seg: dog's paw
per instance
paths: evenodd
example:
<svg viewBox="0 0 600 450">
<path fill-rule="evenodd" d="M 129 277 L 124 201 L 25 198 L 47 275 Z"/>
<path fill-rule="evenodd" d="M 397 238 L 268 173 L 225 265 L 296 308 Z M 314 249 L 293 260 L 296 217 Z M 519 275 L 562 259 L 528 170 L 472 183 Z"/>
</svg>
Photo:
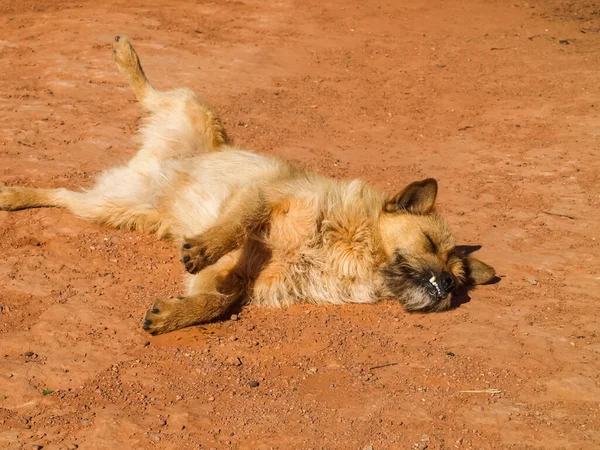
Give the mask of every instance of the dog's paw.
<svg viewBox="0 0 600 450">
<path fill-rule="evenodd" d="M 137 59 L 134 51 L 127 37 L 116 36 L 112 45 L 113 58 L 115 61 L 121 68 L 126 69 L 137 66 Z"/>
<path fill-rule="evenodd" d="M 181 262 L 184 266 L 187 272 L 194 274 L 211 265 L 218 261 L 218 257 L 210 249 L 209 244 L 200 238 L 195 238 L 191 239 L 184 239 L 184 242 L 181 248 Z"/>
<path fill-rule="evenodd" d="M 0 185 L 0 210 L 7 211 L 11 211 L 19 208 L 18 207 L 20 202 L 18 197 L 19 193 L 19 188 L 11 187 Z"/>
<path fill-rule="evenodd" d="M 165 300 L 158 299 L 155 303 L 152 308 L 147 311 L 142 328 L 153 335 L 161 334 L 176 330 L 185 326 L 183 323 L 185 318 L 183 313 L 185 297 L 176 297 Z"/>
<path fill-rule="evenodd" d="M 0 185 L 0 210 L 5 210 L 8 208 L 4 206 L 5 202 L 6 204 L 8 203 L 6 200 L 7 194 L 7 190 L 6 186 Z"/>
</svg>

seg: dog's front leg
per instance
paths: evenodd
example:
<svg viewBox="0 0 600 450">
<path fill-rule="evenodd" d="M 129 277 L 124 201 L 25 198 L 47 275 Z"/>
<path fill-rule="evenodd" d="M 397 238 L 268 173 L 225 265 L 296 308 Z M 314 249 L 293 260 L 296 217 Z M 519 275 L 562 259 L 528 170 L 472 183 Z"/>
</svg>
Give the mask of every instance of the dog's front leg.
<svg viewBox="0 0 600 450">
<path fill-rule="evenodd" d="M 160 334 L 180 329 L 192 325 L 208 322 L 222 316 L 238 303 L 244 300 L 247 284 L 243 273 L 238 266 L 243 252 L 239 250 L 227 254 L 215 264 L 207 268 L 197 275 L 192 277 L 188 281 L 186 296 L 175 297 L 164 299 L 158 299 L 147 313 L 144 322 L 143 328 L 152 334 Z"/>
<path fill-rule="evenodd" d="M 188 272 L 194 274 L 215 263 L 226 254 L 240 247 L 245 241 L 252 230 L 258 228 L 268 220 L 268 206 L 259 187 L 242 188 L 231 195 L 224 205 L 220 215 L 215 224 L 202 233 L 193 237 L 185 238 L 181 250 L 181 261 Z"/>
</svg>

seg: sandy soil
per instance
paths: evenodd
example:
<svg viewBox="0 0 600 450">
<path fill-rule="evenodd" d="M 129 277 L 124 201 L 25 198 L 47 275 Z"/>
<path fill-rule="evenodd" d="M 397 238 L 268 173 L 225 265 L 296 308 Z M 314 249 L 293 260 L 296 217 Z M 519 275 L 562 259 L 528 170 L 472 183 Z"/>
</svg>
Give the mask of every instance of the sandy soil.
<svg viewBox="0 0 600 450">
<path fill-rule="evenodd" d="M 141 328 L 142 317 L 155 298 L 177 294 L 183 272 L 172 245 L 152 237 L 90 225 L 58 209 L 0 212 L 0 448 L 89 449 L 309 449 L 600 448 L 600 265 L 599 253 L 600 154 L 600 8 L 591 1 L 426 0 L 417 2 L 339 0 L 127 1 L 3 0 L 0 11 L 0 184 L 48 187 L 86 187 L 97 172 L 125 161 L 136 152 L 132 138 L 141 112 L 109 56 L 114 34 L 129 35 L 140 53 L 147 73 L 158 88 L 190 86 L 218 106 L 234 139 L 244 147 L 289 158 L 306 167 L 334 177 L 361 177 L 391 192 L 420 177 L 435 176 L 441 185 L 440 206 L 464 244 L 482 246 L 478 257 L 497 267 L 501 282 L 472 291 L 457 309 L 436 315 L 407 315 L 397 303 L 326 308 L 298 306 L 283 311 L 246 307 L 236 319 L 151 338 Z M 501 393 L 464 392 L 497 388 Z"/>
</svg>

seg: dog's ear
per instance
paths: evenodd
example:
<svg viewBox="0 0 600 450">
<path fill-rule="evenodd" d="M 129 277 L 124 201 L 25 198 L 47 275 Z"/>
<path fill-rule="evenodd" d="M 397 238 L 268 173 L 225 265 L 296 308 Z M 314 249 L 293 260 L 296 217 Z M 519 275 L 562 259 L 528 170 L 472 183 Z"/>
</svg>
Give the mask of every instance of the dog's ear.
<svg viewBox="0 0 600 450">
<path fill-rule="evenodd" d="M 433 209 L 437 194 L 438 187 L 436 179 L 429 178 L 424 180 L 411 183 L 399 193 L 385 203 L 384 210 L 389 213 L 400 211 L 404 211 L 416 214 L 429 214 Z"/>
<path fill-rule="evenodd" d="M 495 277 L 495 270 L 490 266 L 486 264 L 481 261 L 474 258 L 465 258 L 465 269 L 467 281 L 470 285 L 476 285 L 485 284 L 491 282 Z"/>
</svg>

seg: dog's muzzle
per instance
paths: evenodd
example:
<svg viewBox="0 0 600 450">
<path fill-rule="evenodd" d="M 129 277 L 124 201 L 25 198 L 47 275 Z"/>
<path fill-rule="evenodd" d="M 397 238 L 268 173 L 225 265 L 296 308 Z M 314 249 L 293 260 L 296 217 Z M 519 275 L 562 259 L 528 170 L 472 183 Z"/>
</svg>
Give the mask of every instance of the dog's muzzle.
<svg viewBox="0 0 600 450">
<path fill-rule="evenodd" d="M 456 283 L 454 277 L 450 273 L 446 272 L 442 272 L 438 275 L 432 274 L 431 278 L 428 279 L 426 283 L 426 289 L 429 294 L 433 297 L 440 299 L 444 298 L 456 287 Z"/>
</svg>

